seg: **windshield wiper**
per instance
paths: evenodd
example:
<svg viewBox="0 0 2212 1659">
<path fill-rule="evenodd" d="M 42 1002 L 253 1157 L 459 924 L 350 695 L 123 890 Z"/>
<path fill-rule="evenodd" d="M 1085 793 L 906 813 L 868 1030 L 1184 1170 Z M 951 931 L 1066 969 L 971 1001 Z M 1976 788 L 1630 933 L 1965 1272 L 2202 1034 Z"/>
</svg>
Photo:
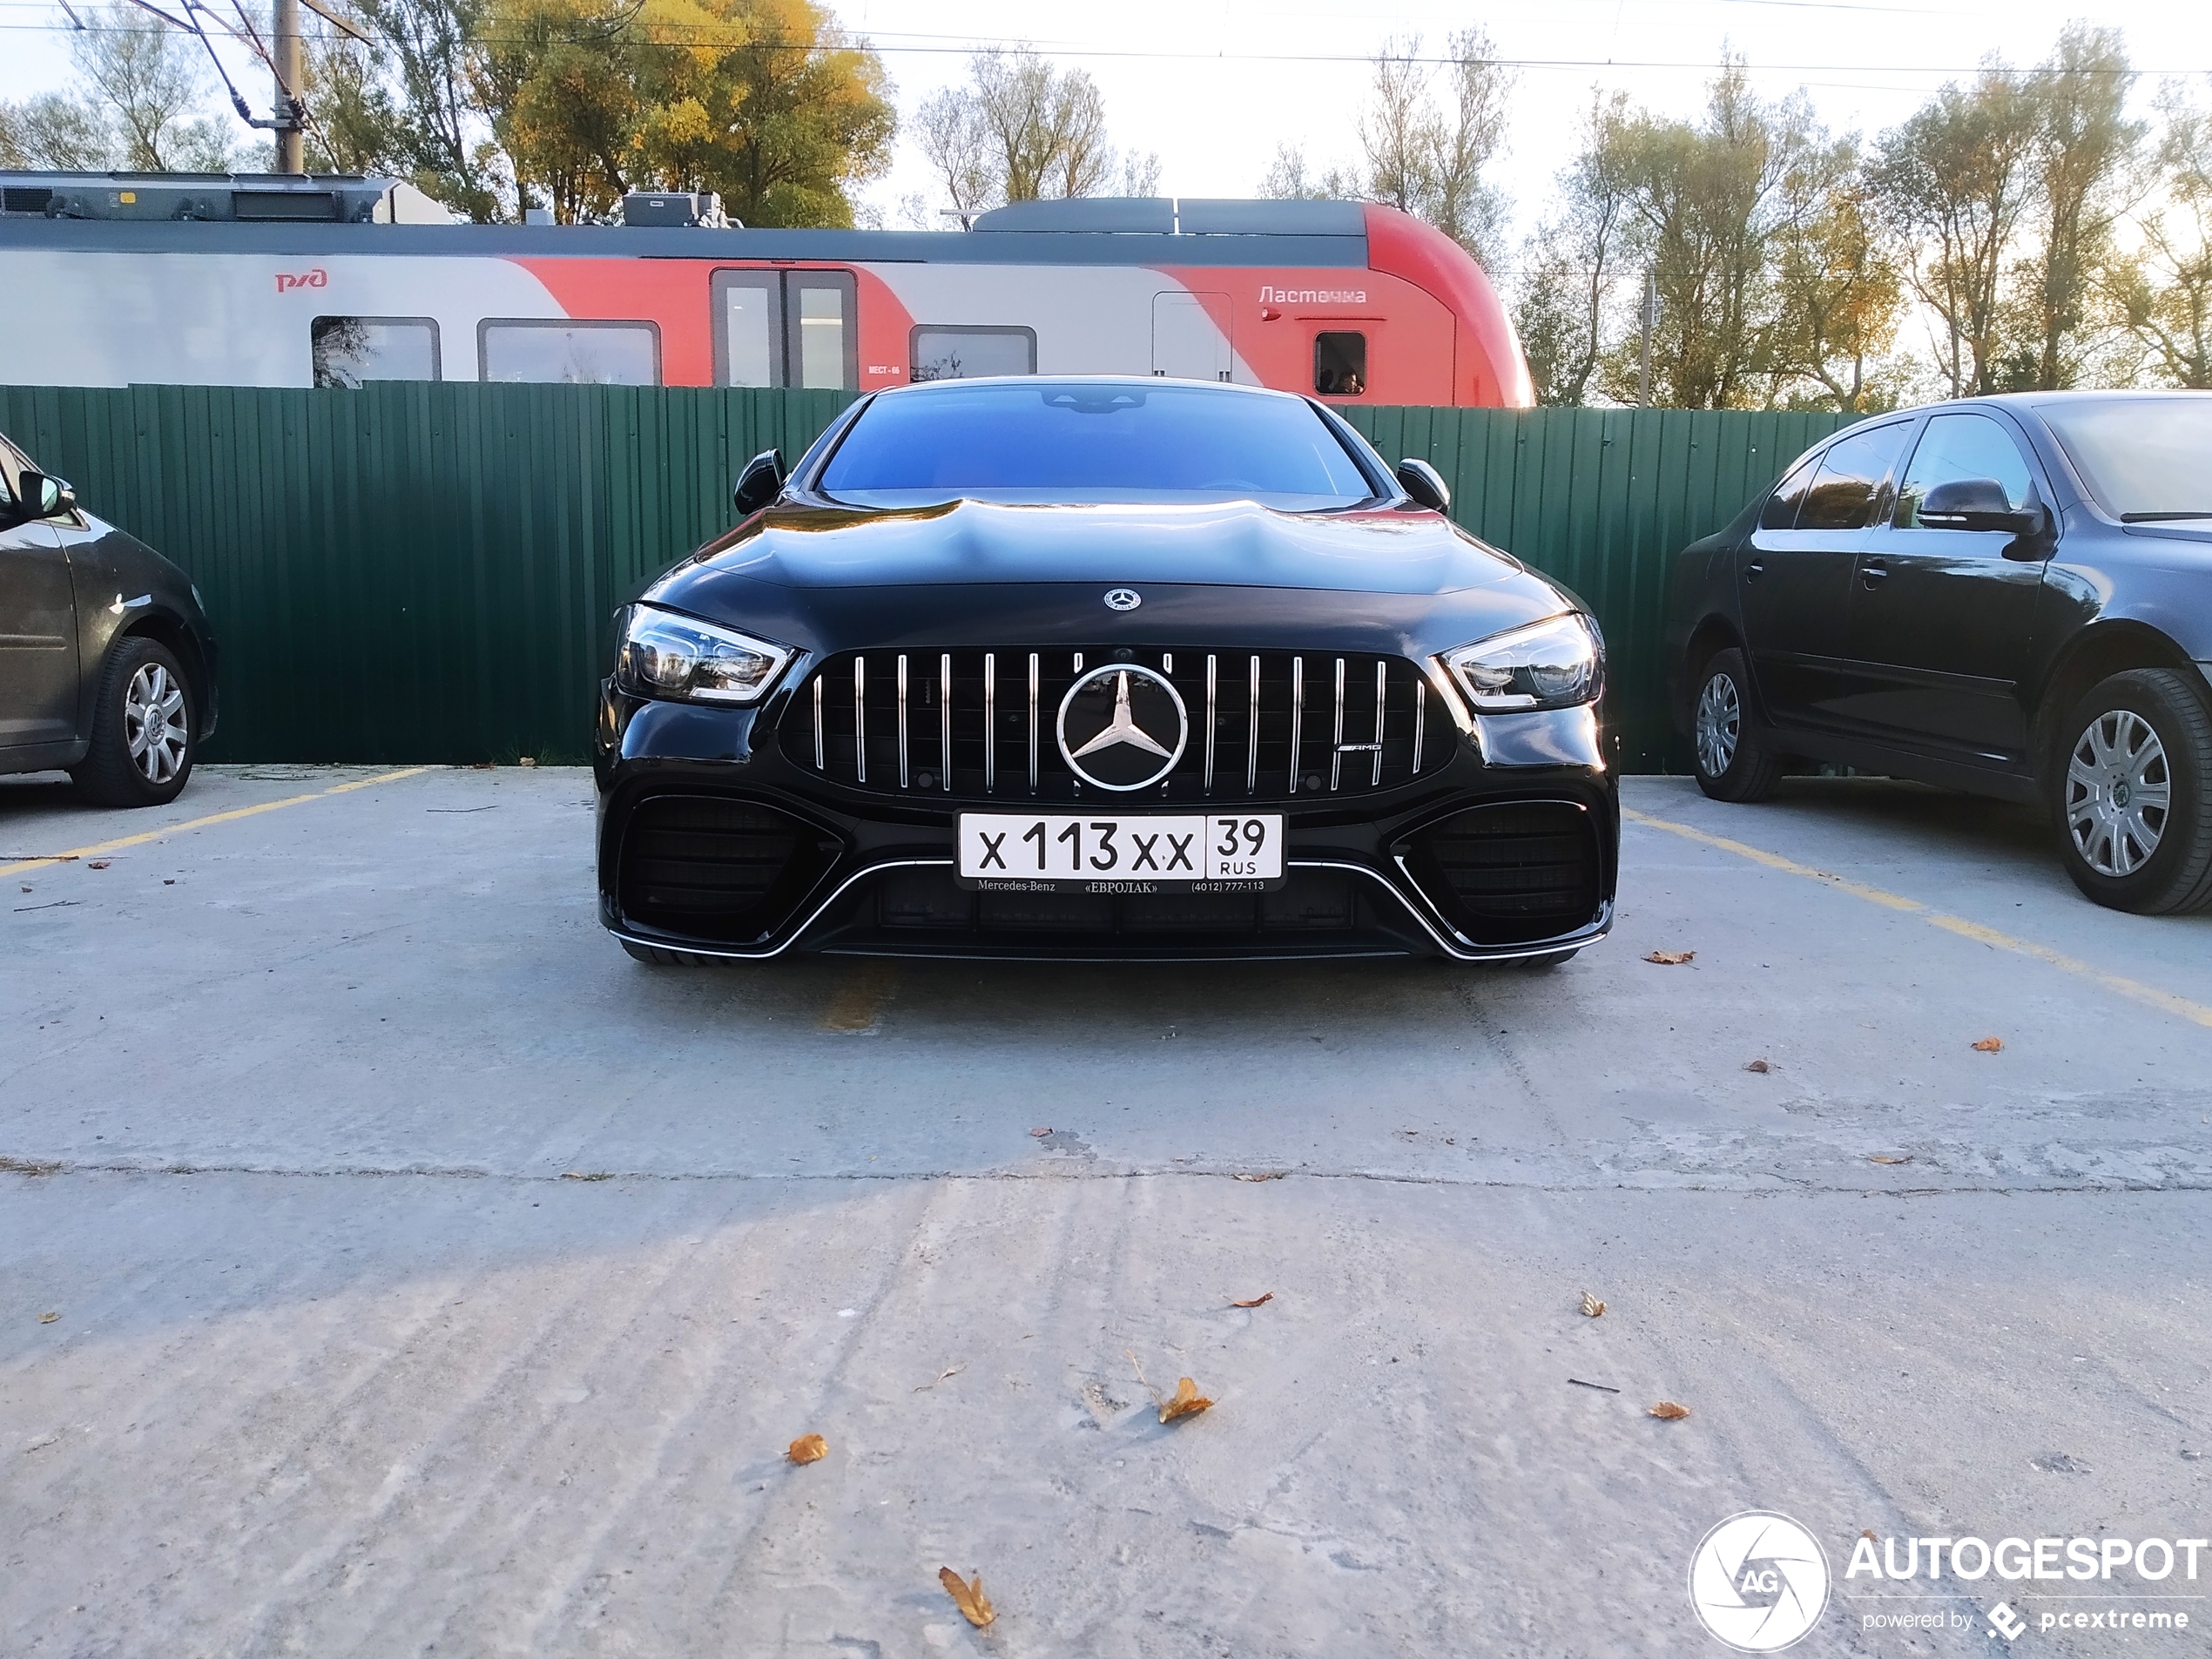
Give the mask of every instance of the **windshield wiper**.
<svg viewBox="0 0 2212 1659">
<path fill-rule="evenodd" d="M 2122 522 L 2131 523 L 2175 521 L 2212 518 L 2212 511 L 2163 511 L 2125 513 L 2120 516 Z"/>
</svg>

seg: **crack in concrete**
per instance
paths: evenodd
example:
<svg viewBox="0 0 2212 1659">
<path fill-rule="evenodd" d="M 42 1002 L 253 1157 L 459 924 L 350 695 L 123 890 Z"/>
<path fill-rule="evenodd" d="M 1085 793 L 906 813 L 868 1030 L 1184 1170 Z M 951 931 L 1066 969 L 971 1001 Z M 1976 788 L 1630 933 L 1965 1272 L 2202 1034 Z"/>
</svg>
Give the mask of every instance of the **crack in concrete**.
<svg viewBox="0 0 2212 1659">
<path fill-rule="evenodd" d="M 3 1158 L 0 1169 L 42 1184 L 69 1175 L 243 1177 L 287 1180 L 349 1179 L 486 1181 L 522 1186 L 616 1182 L 784 1184 L 990 1181 L 1050 1183 L 1079 1180 L 1135 1181 L 1164 1178 L 1247 1182 L 1254 1170 L 1232 1169 L 1051 1167 L 1039 1170 L 1004 1169 L 794 1172 L 628 1170 L 567 1170 L 540 1174 L 502 1172 L 473 1167 L 430 1165 L 287 1167 L 266 1165 Z M 1563 1193 L 1619 1190 L 1662 1193 L 1681 1191 L 1757 1197 L 1837 1194 L 1905 1198 L 1967 1195 L 2187 1193 L 2212 1190 L 2212 1178 L 2151 1182 L 2111 1178 L 2060 1183 L 1974 1183 L 1874 1188 L 1858 1183 L 1828 1183 L 1775 1170 L 1714 1171 L 1689 1180 L 1666 1170 L 1667 1179 L 1574 1181 L 1518 1180 L 1352 1169 L 1270 1169 L 1267 1183 L 1290 1178 L 1462 1189 Z"/>
</svg>

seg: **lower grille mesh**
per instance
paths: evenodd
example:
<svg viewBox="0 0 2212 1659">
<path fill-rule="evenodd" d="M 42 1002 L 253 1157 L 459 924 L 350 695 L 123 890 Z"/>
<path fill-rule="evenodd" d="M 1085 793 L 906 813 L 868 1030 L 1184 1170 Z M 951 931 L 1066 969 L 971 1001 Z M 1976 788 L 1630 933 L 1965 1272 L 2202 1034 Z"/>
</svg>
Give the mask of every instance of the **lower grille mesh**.
<svg viewBox="0 0 2212 1659">
<path fill-rule="evenodd" d="M 763 935 L 787 910 L 819 857 L 803 826 L 783 813 L 759 805 L 701 797 L 662 796 L 639 803 L 626 833 L 622 851 L 621 903 L 627 918 L 646 926 L 704 938 L 747 941 Z"/>
<path fill-rule="evenodd" d="M 1479 943 L 1521 942 L 1570 933 L 1595 917 L 1603 879 L 1595 826 L 1588 810 L 1567 801 L 1502 803 L 1461 812 L 1424 833 L 1419 842 L 1424 887 L 1467 936 Z"/>
</svg>

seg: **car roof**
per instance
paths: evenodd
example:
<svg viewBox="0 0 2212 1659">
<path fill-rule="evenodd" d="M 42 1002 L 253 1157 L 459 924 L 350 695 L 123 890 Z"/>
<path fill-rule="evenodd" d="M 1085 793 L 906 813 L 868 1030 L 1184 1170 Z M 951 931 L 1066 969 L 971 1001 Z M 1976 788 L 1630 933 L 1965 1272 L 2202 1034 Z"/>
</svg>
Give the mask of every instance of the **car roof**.
<svg viewBox="0 0 2212 1659">
<path fill-rule="evenodd" d="M 875 393 L 877 398 L 904 396 L 967 388 L 1001 386 L 1078 386 L 1151 390 L 1165 387 L 1229 395 L 1308 401 L 1300 395 L 1274 388 L 1230 382 L 1174 379 L 1160 376 L 1040 374 L 967 377 L 912 383 Z"/>
</svg>

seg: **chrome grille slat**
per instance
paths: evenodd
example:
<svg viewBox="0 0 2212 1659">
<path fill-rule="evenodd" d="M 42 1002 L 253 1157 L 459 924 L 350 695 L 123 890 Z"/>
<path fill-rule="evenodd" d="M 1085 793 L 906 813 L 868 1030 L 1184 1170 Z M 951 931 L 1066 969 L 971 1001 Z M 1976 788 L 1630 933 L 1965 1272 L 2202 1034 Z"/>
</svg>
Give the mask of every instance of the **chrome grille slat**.
<svg viewBox="0 0 2212 1659">
<path fill-rule="evenodd" d="M 1370 787 L 1379 787 L 1383 771 L 1384 745 L 1386 739 L 1388 663 L 1379 658 L 1376 664 L 1376 688 L 1374 754 Z"/>
<path fill-rule="evenodd" d="M 814 763 L 818 771 L 826 769 L 824 717 L 824 678 L 818 675 L 813 683 L 813 725 Z"/>
<path fill-rule="evenodd" d="M 995 653 L 986 653 L 984 657 L 984 742 L 983 745 L 984 786 L 986 793 L 995 792 L 995 760 L 998 736 L 995 717 Z M 948 771 L 949 779 L 950 764 L 948 759 Z"/>
<path fill-rule="evenodd" d="M 1299 781 L 1305 674 L 1305 658 L 1300 655 L 1292 658 L 1292 701 L 1288 773 L 1286 793 L 1293 796 L 1298 792 Z"/>
<path fill-rule="evenodd" d="M 860 654 L 854 660 L 855 713 L 854 719 L 856 783 L 864 785 L 867 781 L 866 680 L 867 677 L 867 657 Z"/>
<path fill-rule="evenodd" d="M 900 786 L 902 790 L 910 786 L 908 745 L 908 658 L 901 652 L 896 658 L 896 708 Z"/>
<path fill-rule="evenodd" d="M 1340 786 L 1341 763 L 1344 746 L 1344 728 L 1346 671 L 1345 660 L 1340 656 L 1335 661 L 1335 696 L 1333 732 L 1329 788 L 1334 793 Z"/>
<path fill-rule="evenodd" d="M 1217 725 L 1217 658 L 1210 653 L 1206 659 L 1206 690 L 1205 736 L 1203 789 L 1205 793 L 1211 795 L 1215 769 Z"/>
<path fill-rule="evenodd" d="M 1427 693 L 1426 678 L 1417 672 L 1414 689 L 1415 713 L 1414 737 L 1411 774 L 1417 775 L 1420 772 L 1424 754 Z"/>
<path fill-rule="evenodd" d="M 1040 658 L 1038 653 L 1031 652 L 1028 658 L 1028 730 L 1029 792 L 1033 795 L 1036 793 L 1039 786 L 1039 728 Z"/>
<path fill-rule="evenodd" d="M 1247 755 L 1247 795 L 1256 792 L 1259 741 L 1261 671 L 1261 658 L 1255 654 L 1250 659 L 1249 710 L 1250 713 Z"/>
<path fill-rule="evenodd" d="M 942 789 L 949 793 L 953 787 L 953 741 L 952 725 L 953 688 L 952 656 L 948 651 L 941 656 L 941 732 L 940 770 Z"/>
</svg>

